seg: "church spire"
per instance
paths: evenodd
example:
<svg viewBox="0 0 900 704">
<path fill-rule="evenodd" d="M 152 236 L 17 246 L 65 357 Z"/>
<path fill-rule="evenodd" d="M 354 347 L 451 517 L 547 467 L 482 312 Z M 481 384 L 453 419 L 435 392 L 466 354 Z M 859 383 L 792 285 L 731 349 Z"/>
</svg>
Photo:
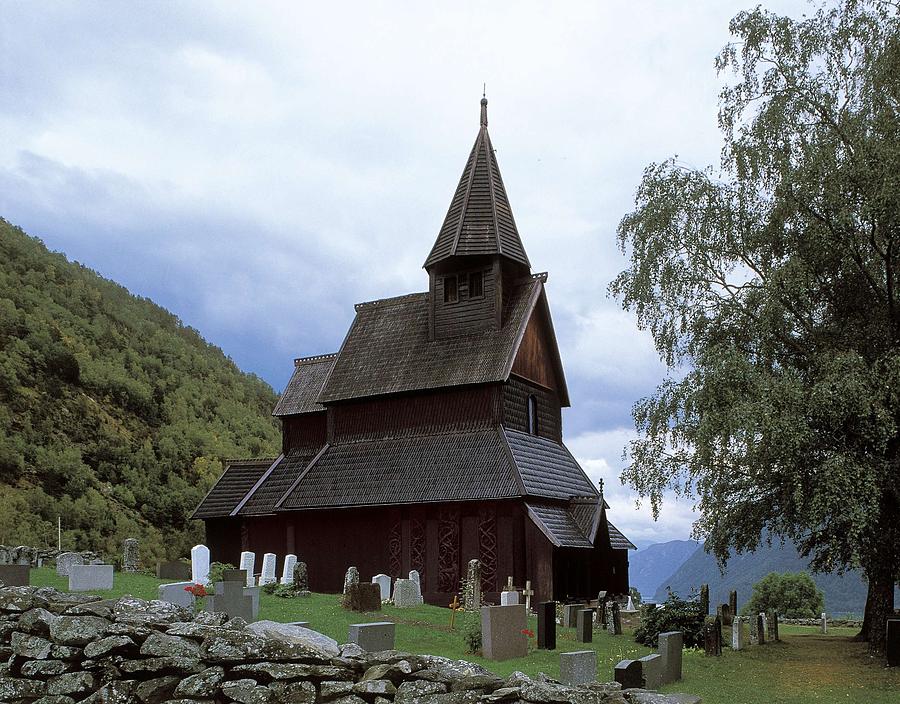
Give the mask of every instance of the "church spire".
<svg viewBox="0 0 900 704">
<path fill-rule="evenodd" d="M 424 265 L 426 269 L 452 257 L 472 255 L 498 255 L 530 268 L 530 264 L 518 233 L 487 128 L 487 100 L 484 96 L 481 101 L 480 129 L 438 236 Z"/>
</svg>

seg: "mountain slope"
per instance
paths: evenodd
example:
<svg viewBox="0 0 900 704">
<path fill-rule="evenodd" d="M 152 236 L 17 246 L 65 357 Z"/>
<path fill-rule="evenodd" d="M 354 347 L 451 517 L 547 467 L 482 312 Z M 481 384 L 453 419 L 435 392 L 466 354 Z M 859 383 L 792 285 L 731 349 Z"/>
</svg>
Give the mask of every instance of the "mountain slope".
<svg viewBox="0 0 900 704">
<path fill-rule="evenodd" d="M 669 542 L 652 544 L 637 551 L 629 557 L 629 578 L 631 586 L 636 587 L 644 598 L 649 599 L 656 593 L 657 589 L 665 579 L 671 575 L 694 553 L 698 546 L 697 541 L 687 540 L 674 540 Z"/>
<path fill-rule="evenodd" d="M 55 546 L 57 516 L 62 518 L 64 549 L 93 549 L 117 556 L 124 537 L 141 538 L 141 555 L 146 564 L 163 555 L 182 555 L 202 534 L 202 526 L 186 518 L 220 473 L 223 458 L 274 455 L 280 446 L 278 429 L 270 414 L 277 397 L 271 388 L 257 377 L 243 373 L 221 352 L 167 311 L 57 253 L 51 253 L 38 241 L 0 218 L 0 543 Z"/>
<path fill-rule="evenodd" d="M 763 545 L 754 553 L 732 556 L 723 577 L 713 556 L 707 554 L 701 546 L 672 574 L 661 583 L 654 596 L 654 601 L 661 602 L 665 600 L 667 587 L 684 598 L 697 590 L 703 582 L 709 585 L 711 610 L 718 604 L 727 603 L 729 590 L 737 589 L 739 608 L 748 601 L 752 593 L 752 585 L 771 572 L 797 572 L 808 571 L 808 561 L 800 557 L 795 546 L 789 542 L 783 546 L 776 544 L 769 546 Z M 834 574 L 818 574 L 810 572 L 811 577 L 824 594 L 826 611 L 831 614 L 862 614 L 866 597 L 866 585 L 859 572 L 850 572 L 842 576 Z"/>
</svg>

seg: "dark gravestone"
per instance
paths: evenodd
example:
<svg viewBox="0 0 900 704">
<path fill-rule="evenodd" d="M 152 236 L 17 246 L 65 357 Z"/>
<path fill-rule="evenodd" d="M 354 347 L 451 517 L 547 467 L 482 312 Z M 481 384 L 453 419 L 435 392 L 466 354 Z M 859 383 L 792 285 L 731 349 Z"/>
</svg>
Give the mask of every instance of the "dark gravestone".
<svg viewBox="0 0 900 704">
<path fill-rule="evenodd" d="M 888 619 L 886 626 L 886 656 L 888 666 L 900 667 L 900 619 Z"/>
<path fill-rule="evenodd" d="M 719 656 L 722 654 L 721 631 L 721 620 L 717 617 L 713 618 L 707 617 L 704 623 L 703 631 L 704 647 L 706 656 Z"/>
<path fill-rule="evenodd" d="M 778 616 L 776 611 L 770 610 L 767 615 L 768 631 L 769 640 L 773 642 L 779 642 L 778 625 Z"/>
<path fill-rule="evenodd" d="M 709 615 L 709 588 L 708 584 L 703 584 L 700 588 L 699 601 L 701 614 L 705 616 Z"/>
<path fill-rule="evenodd" d="M 243 585 L 247 585 L 247 570 L 237 569 L 227 569 L 222 571 L 222 582 L 239 582 Z"/>
<path fill-rule="evenodd" d="M 643 688 L 644 683 L 643 680 L 642 663 L 638 660 L 622 660 L 614 667 L 614 680 L 621 685 L 622 689 L 637 688 Z"/>
<path fill-rule="evenodd" d="M 177 581 L 190 581 L 192 576 L 190 564 L 182 561 L 168 561 L 164 562 L 158 562 L 156 572 L 158 579 L 172 580 Z"/>
<path fill-rule="evenodd" d="M 588 643 L 592 642 L 592 635 L 593 609 L 580 609 L 577 613 L 575 641 L 583 643 Z"/>
<path fill-rule="evenodd" d="M 0 582 L 5 586 L 28 586 L 30 583 L 30 565 L 6 564 L 0 566 Z"/>
<path fill-rule="evenodd" d="M 556 601 L 540 602 L 537 611 L 537 649 L 543 649 L 552 650 L 556 649 Z"/>
<path fill-rule="evenodd" d="M 607 618 L 606 613 L 607 609 L 606 592 L 601 592 L 602 597 L 598 601 L 598 621 L 602 628 L 606 623 Z"/>
<path fill-rule="evenodd" d="M 722 626 L 731 626 L 733 622 L 733 615 L 729 604 L 723 604 L 717 608 L 717 615 L 720 617 Z"/>
<path fill-rule="evenodd" d="M 609 635 L 621 635 L 622 633 L 620 607 L 617 601 L 612 601 L 607 604 L 606 615 L 607 615 L 606 628 Z"/>
<path fill-rule="evenodd" d="M 254 621 L 253 606 L 253 597 L 245 594 L 244 587 L 246 576 L 243 581 L 224 581 L 216 584 L 216 594 L 206 597 L 205 611 L 218 612 L 227 614 L 229 618 L 240 617 L 249 622 Z M 235 570 L 245 574 L 246 570 Z"/>
<path fill-rule="evenodd" d="M 361 582 L 350 584 L 344 597 L 343 602 L 346 608 L 358 612 L 375 612 L 381 610 L 381 590 L 379 584 Z"/>
<path fill-rule="evenodd" d="M 738 613 L 737 608 L 737 590 L 732 590 L 729 594 L 729 605 L 731 613 L 732 618 L 736 617 Z"/>
<path fill-rule="evenodd" d="M 766 632 L 765 625 L 764 616 L 760 612 L 755 618 L 757 634 L 757 644 L 761 645 L 765 644 L 766 640 L 765 633 Z M 751 636 L 751 643 L 752 641 L 752 634 Z"/>
<path fill-rule="evenodd" d="M 574 604 L 565 604 L 563 607 L 563 627 L 572 628 L 576 627 L 577 611 L 582 608 L 584 604 L 576 603 Z"/>
</svg>

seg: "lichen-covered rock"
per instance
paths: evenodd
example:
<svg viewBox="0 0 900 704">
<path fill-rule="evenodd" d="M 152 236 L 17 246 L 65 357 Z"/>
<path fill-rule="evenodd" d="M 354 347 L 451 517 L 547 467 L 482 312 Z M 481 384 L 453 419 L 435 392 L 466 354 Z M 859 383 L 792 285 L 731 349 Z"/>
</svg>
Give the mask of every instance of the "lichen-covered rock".
<svg viewBox="0 0 900 704">
<path fill-rule="evenodd" d="M 348 695 L 352 693 L 353 681 L 323 681 L 320 685 L 320 691 L 322 699 L 327 701 L 338 697 Z"/>
<path fill-rule="evenodd" d="M 493 673 L 478 665 L 460 660 L 456 660 L 435 656 L 430 656 L 419 658 L 426 664 L 423 668 L 414 672 L 411 678 L 445 683 L 449 684 L 465 678 L 479 675 L 486 676 L 493 676 Z"/>
<path fill-rule="evenodd" d="M 354 694 L 352 694 L 332 701 L 330 704 L 366 704 L 365 700 Z"/>
<path fill-rule="evenodd" d="M 201 645 L 201 657 L 213 663 L 222 663 L 251 660 L 250 661 L 263 659 L 262 653 L 267 641 L 264 637 L 250 631 L 232 631 L 224 629 L 204 639 Z"/>
<path fill-rule="evenodd" d="M 316 687 L 310 682 L 300 681 L 302 682 L 274 682 L 268 687 L 272 694 L 273 700 L 279 704 L 313 704 L 316 700 Z M 324 693 L 322 696 L 323 701 L 328 701 Z"/>
<path fill-rule="evenodd" d="M 130 680 L 117 680 L 106 683 L 94 693 L 82 701 L 81 704 L 135 704 L 136 700 L 134 694 L 137 682 Z"/>
<path fill-rule="evenodd" d="M 76 699 L 65 695 L 53 695 L 51 696 L 44 696 L 34 701 L 33 704 L 75 704 Z"/>
<path fill-rule="evenodd" d="M 151 679 L 138 684 L 135 691 L 138 700 L 144 704 L 159 704 L 170 700 L 180 680 L 180 677 L 170 676 L 164 676 Z"/>
<path fill-rule="evenodd" d="M 451 691 L 479 690 L 489 693 L 504 686 L 504 681 L 495 675 L 491 674 L 487 675 L 479 674 L 475 674 L 460 679 L 452 683 L 451 687 Z"/>
<path fill-rule="evenodd" d="M 85 657 L 90 658 L 97 658 L 116 654 L 116 655 L 135 650 L 137 646 L 133 640 L 127 636 L 122 635 L 118 636 L 108 636 L 92 642 L 85 645 L 84 650 Z"/>
<path fill-rule="evenodd" d="M 67 645 L 83 646 L 102 637 L 110 624 L 108 620 L 100 617 L 87 615 L 63 615 L 52 623 L 50 633 L 52 640 L 58 644 Z"/>
<path fill-rule="evenodd" d="M 396 691 L 396 687 L 390 680 L 382 679 L 375 679 L 371 680 L 364 680 L 354 684 L 353 691 L 355 694 L 372 696 L 372 695 L 393 696 Z"/>
<path fill-rule="evenodd" d="M 83 649 L 78 647 L 53 644 L 50 651 L 50 657 L 54 659 L 65 660 L 80 660 L 83 656 Z"/>
<path fill-rule="evenodd" d="M 25 658 L 41 660 L 47 659 L 50 655 L 53 644 L 52 642 L 39 636 L 18 632 L 14 632 L 11 636 L 10 643 L 12 651 L 15 655 Z"/>
<path fill-rule="evenodd" d="M 635 704 L 700 704 L 700 698 L 693 695 L 677 694 L 668 695 L 659 693 L 654 691 L 637 689 L 627 689 L 622 692 L 627 695 L 629 702 Z"/>
<path fill-rule="evenodd" d="M 81 604 L 100 601 L 103 599 L 98 595 L 60 591 L 52 587 L 40 587 L 35 589 L 34 593 L 35 597 L 46 600 L 46 601 L 55 605 L 68 605 Z"/>
<path fill-rule="evenodd" d="M 112 619 L 115 600 L 103 600 L 100 601 L 77 604 L 68 607 L 63 614 L 68 615 L 90 615 L 97 616 L 108 619 Z"/>
<path fill-rule="evenodd" d="M 355 643 L 348 643 L 340 646 L 340 657 L 345 658 L 358 658 L 363 656 L 367 652 Z"/>
<path fill-rule="evenodd" d="M 106 635 L 123 635 L 131 638 L 138 644 L 142 643 L 151 633 L 155 632 L 152 627 L 147 625 L 122 622 L 114 622 L 109 625 L 106 630 Z"/>
<path fill-rule="evenodd" d="M 0 679 L 0 702 L 10 702 L 20 699 L 35 698 L 39 697 L 45 693 L 46 685 L 42 681 L 19 678 L 6 677 Z"/>
<path fill-rule="evenodd" d="M 50 625 L 60 617 L 45 609 L 38 607 L 25 612 L 18 620 L 17 630 L 47 638 L 50 634 Z"/>
<path fill-rule="evenodd" d="M 202 641 L 204 639 L 221 631 L 221 627 L 206 625 L 201 623 L 187 622 L 175 622 L 167 627 L 166 631 L 167 635 L 187 637 Z"/>
<path fill-rule="evenodd" d="M 95 689 L 95 678 L 93 674 L 89 672 L 79 671 L 61 674 L 50 678 L 47 683 L 47 694 L 52 695 L 75 695 L 91 691 Z"/>
<path fill-rule="evenodd" d="M 242 664 L 231 668 L 232 672 L 244 676 L 252 676 L 267 682 L 271 680 L 312 679 L 327 679 L 332 680 L 343 679 L 348 680 L 352 679 L 354 674 L 352 670 L 347 669 L 332 665 L 323 665 L 300 663 L 282 663 L 260 662 L 262 663 Z"/>
<path fill-rule="evenodd" d="M 447 693 L 447 685 L 439 682 L 434 682 L 422 680 L 416 681 L 408 681 L 401 683 L 397 689 L 395 700 L 395 704 L 416 704 L 420 698 L 430 695 Z"/>
<path fill-rule="evenodd" d="M 71 671 L 76 667 L 74 663 L 57 660 L 31 660 L 22 664 L 20 671 L 22 676 L 32 678 L 46 678 L 51 676 L 58 675 Z"/>
<path fill-rule="evenodd" d="M 225 696 L 234 701 L 244 704 L 268 704 L 272 698 L 272 691 L 266 687 L 258 685 L 256 681 L 252 679 L 240 679 L 224 683 L 222 687 L 222 691 Z"/>
<path fill-rule="evenodd" d="M 223 626 L 228 620 L 227 613 L 219 612 L 200 611 L 193 618 L 193 622 L 198 624 L 210 626 Z"/>
<path fill-rule="evenodd" d="M 177 686 L 175 693 L 176 696 L 196 697 L 213 697 L 217 689 L 225 679 L 225 669 L 219 666 L 215 666 L 206 669 L 201 672 L 182 679 Z"/>
<path fill-rule="evenodd" d="M 0 611 L 16 613 L 22 613 L 35 608 L 47 608 L 50 602 L 45 598 L 37 594 L 33 587 L 24 586 L 18 587 L 13 586 L 9 587 L 0 588 Z"/>
<path fill-rule="evenodd" d="M 540 704 L 568 704 L 571 700 L 571 688 L 560 685 L 547 682 L 531 681 L 523 684 L 520 688 L 520 695 L 522 699 Z"/>
<path fill-rule="evenodd" d="M 125 674 L 157 674 L 168 673 L 185 675 L 199 673 L 207 667 L 197 658 L 173 657 L 151 657 L 142 659 L 123 660 L 118 666 Z"/>
<path fill-rule="evenodd" d="M 266 637 L 266 655 L 271 659 L 291 659 L 307 657 L 328 659 L 340 655 L 340 649 L 336 641 L 322 634 L 307 628 L 263 620 L 252 623 L 246 627 L 249 631 Z"/>
<path fill-rule="evenodd" d="M 118 622 L 154 624 L 168 624 L 181 621 L 191 620 L 191 612 L 183 607 L 168 602 L 156 600 L 144 600 L 130 596 L 126 596 L 119 599 L 113 607 L 113 618 Z"/>
<path fill-rule="evenodd" d="M 483 701 L 487 704 L 502 704 L 508 702 L 516 702 L 520 701 L 520 689 L 517 687 L 502 687 L 483 697 Z"/>
<path fill-rule="evenodd" d="M 392 664 L 379 664 L 371 666 L 366 670 L 361 679 L 366 680 L 387 679 L 391 681 L 396 685 L 403 681 L 406 677 L 412 673 L 413 668 L 408 660 L 403 660 Z"/>
<path fill-rule="evenodd" d="M 192 640 L 182 637 L 153 632 L 147 638 L 140 649 L 141 655 L 160 657 L 198 657 L 200 653 L 200 645 Z"/>
</svg>

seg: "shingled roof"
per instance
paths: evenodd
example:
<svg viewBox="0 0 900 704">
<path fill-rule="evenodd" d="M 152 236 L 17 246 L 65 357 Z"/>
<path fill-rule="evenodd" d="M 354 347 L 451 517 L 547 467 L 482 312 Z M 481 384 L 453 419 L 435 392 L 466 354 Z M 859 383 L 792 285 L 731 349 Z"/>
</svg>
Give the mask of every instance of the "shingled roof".
<svg viewBox="0 0 900 704">
<path fill-rule="evenodd" d="M 278 417 L 319 411 L 323 411 L 325 407 L 316 401 L 334 365 L 337 355 L 334 353 L 325 355 L 296 359 L 294 371 L 282 395 L 273 411 L 273 415 Z"/>
<path fill-rule="evenodd" d="M 263 474 L 273 463 L 276 458 L 258 458 L 256 459 L 234 460 L 229 461 L 222 475 L 195 510 L 191 517 L 197 519 L 228 516 Z"/>
<path fill-rule="evenodd" d="M 530 268 L 530 264 L 518 233 L 487 128 L 487 99 L 481 99 L 481 126 L 438 236 L 424 266 L 428 268 L 441 261 L 457 255 L 502 255 Z"/>
<path fill-rule="evenodd" d="M 283 456 L 264 473 L 241 501 L 235 507 L 231 514 L 243 516 L 270 514 L 274 512 L 275 505 L 301 473 L 318 454 L 322 448 L 310 447 L 293 449 Z"/>
<path fill-rule="evenodd" d="M 566 506 L 556 505 L 545 505 L 528 502 L 526 505 L 529 516 L 535 524 L 554 545 L 560 547 L 593 548 L 592 543 L 579 527 Z"/>
<path fill-rule="evenodd" d="M 417 293 L 357 305 L 355 318 L 318 400 L 322 403 L 385 394 L 503 381 L 508 378 L 519 344 L 532 311 L 543 290 L 543 277 L 535 276 L 525 280 L 512 290 L 503 327 L 469 335 L 438 340 L 428 340 L 428 293 Z"/>
<path fill-rule="evenodd" d="M 629 540 L 611 523 L 607 520 L 610 542 L 613 549 L 626 549 L 637 550 L 637 547 Z"/>
<path fill-rule="evenodd" d="M 564 445 L 542 437 L 506 428 L 504 431 L 528 495 L 567 500 L 573 497 L 599 497 L 599 493 L 572 455 Z"/>
</svg>

